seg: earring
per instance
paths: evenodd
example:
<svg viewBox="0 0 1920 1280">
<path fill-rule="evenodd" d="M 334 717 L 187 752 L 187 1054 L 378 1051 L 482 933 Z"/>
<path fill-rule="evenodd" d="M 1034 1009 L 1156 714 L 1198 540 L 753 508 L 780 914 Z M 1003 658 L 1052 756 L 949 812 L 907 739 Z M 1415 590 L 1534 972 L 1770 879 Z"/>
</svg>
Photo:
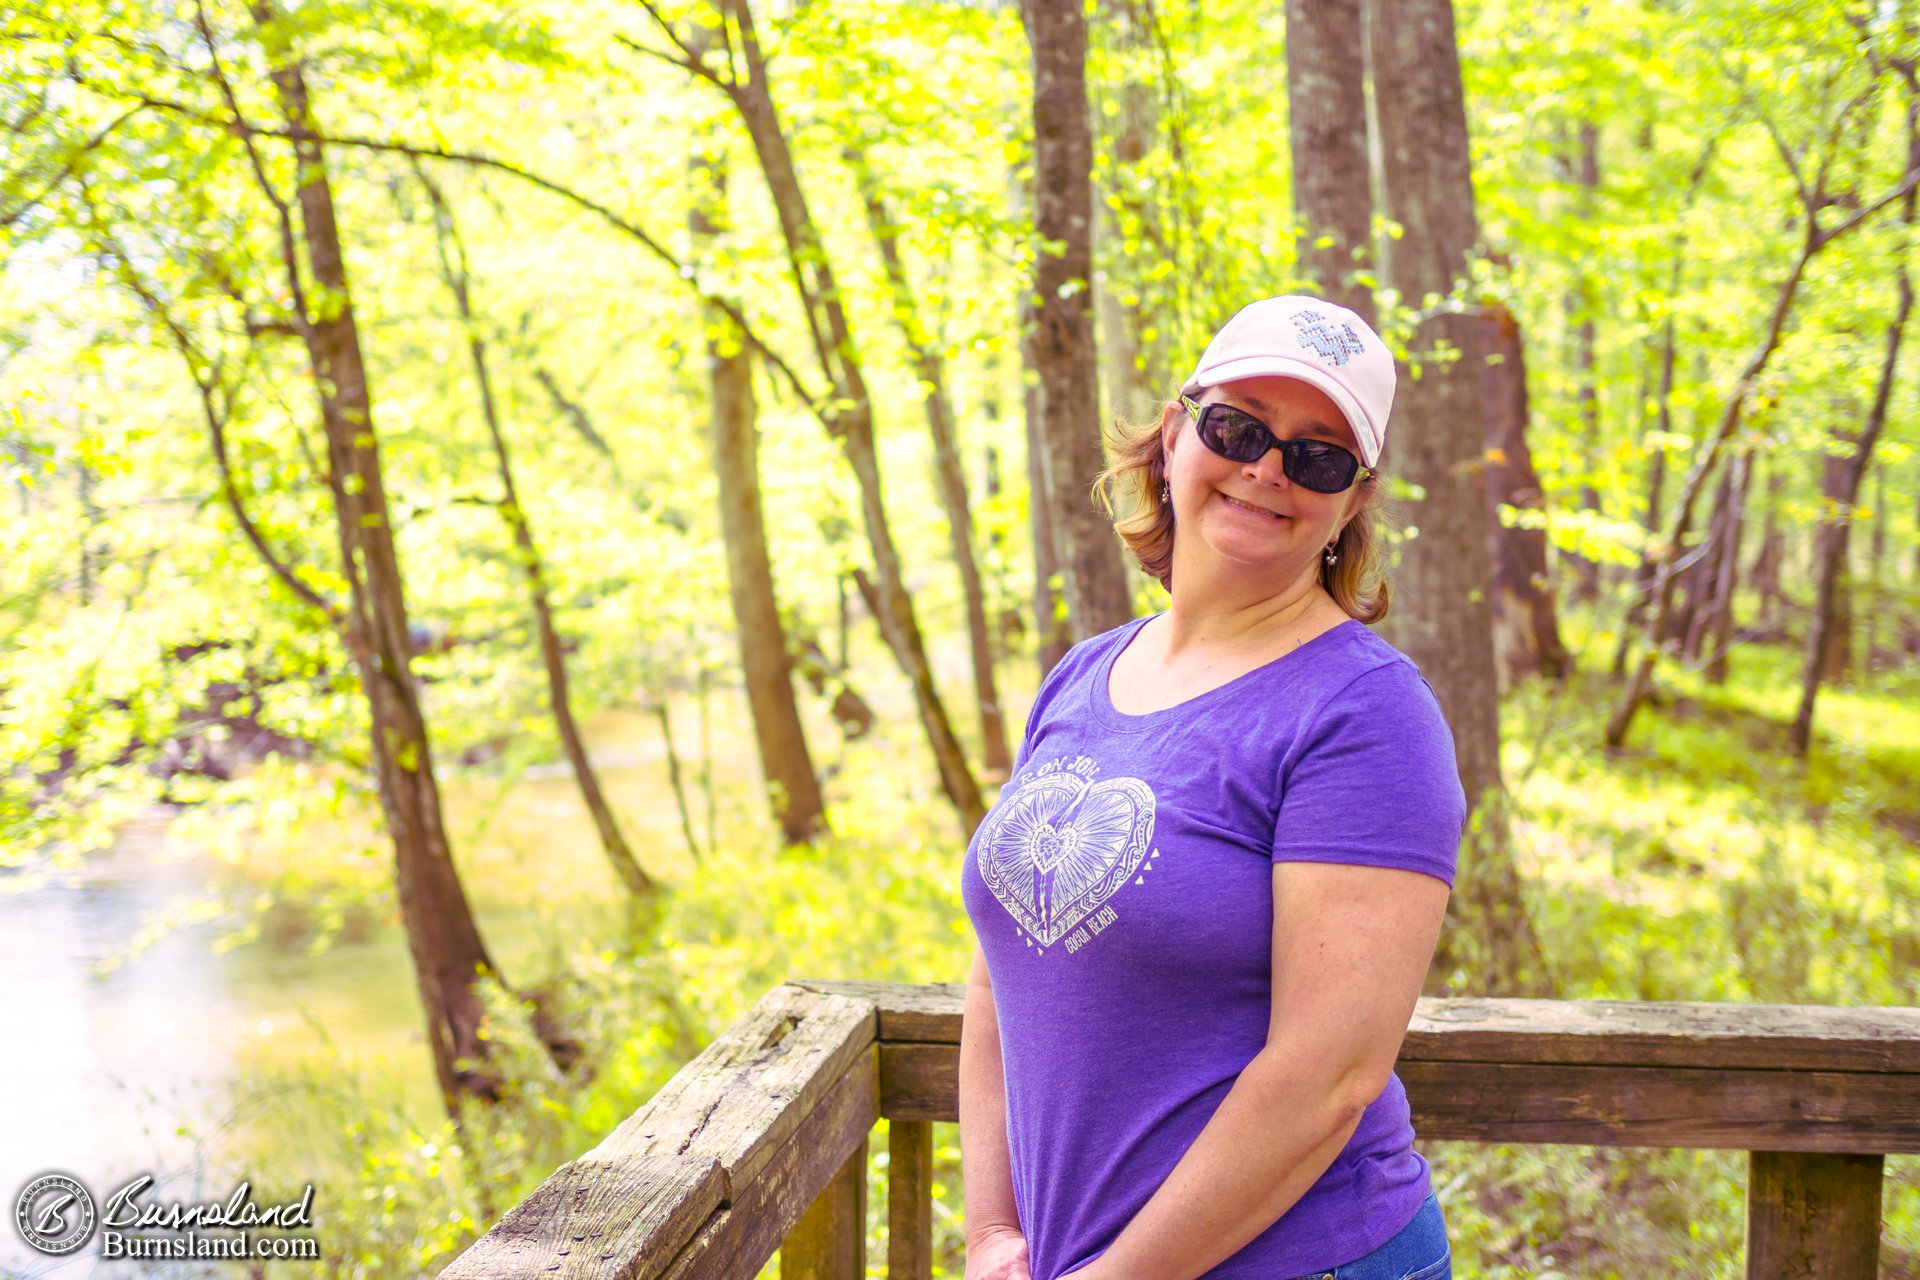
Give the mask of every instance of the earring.
<svg viewBox="0 0 1920 1280">
<path fill-rule="evenodd" d="M 1326 567 L 1331 568 L 1337 563 L 1339 557 L 1338 553 L 1335 549 L 1335 544 L 1330 542 L 1324 552 L 1323 559 Z"/>
<path fill-rule="evenodd" d="M 1163 502 L 1170 502 L 1171 498 L 1171 491 L 1170 482 L 1163 482 L 1163 488 L 1161 498 Z"/>
</svg>

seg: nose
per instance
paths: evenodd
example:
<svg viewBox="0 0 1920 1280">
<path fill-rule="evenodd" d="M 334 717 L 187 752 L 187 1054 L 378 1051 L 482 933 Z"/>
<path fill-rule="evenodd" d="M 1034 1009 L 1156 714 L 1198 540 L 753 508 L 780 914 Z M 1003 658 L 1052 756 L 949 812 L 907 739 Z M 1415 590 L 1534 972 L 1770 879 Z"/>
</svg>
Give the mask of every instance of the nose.
<svg viewBox="0 0 1920 1280">
<path fill-rule="evenodd" d="M 1261 485 L 1278 488 L 1288 487 L 1293 482 L 1285 475 L 1282 448 L 1274 447 L 1252 462 L 1244 464 L 1244 472 L 1249 480 Z"/>
</svg>

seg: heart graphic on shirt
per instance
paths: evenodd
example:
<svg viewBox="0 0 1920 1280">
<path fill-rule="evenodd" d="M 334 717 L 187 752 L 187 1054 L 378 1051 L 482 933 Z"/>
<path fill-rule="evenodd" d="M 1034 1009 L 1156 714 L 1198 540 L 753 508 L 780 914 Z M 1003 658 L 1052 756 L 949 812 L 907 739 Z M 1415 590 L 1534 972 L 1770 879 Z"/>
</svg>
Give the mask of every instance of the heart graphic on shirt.
<svg viewBox="0 0 1920 1280">
<path fill-rule="evenodd" d="M 1128 881 L 1148 854 L 1154 826 L 1155 800 L 1152 790 L 1140 779 L 1114 778 L 1092 783 L 1072 773 L 1053 773 L 1027 781 L 1016 794 L 1003 797 L 987 820 L 978 845 L 979 869 L 985 884 L 1014 919 L 1044 948 L 1062 938 Z"/>
</svg>

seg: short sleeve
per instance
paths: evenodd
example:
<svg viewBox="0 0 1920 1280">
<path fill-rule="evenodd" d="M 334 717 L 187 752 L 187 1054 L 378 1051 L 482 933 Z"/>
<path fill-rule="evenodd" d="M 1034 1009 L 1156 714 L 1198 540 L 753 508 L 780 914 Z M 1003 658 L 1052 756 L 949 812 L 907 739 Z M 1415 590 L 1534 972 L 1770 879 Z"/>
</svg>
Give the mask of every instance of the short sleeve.
<svg viewBox="0 0 1920 1280">
<path fill-rule="evenodd" d="M 1328 862 L 1413 870 L 1453 883 L 1466 810 L 1451 733 L 1432 690 L 1410 661 L 1401 659 L 1364 672 L 1328 701 L 1297 749 L 1284 758 L 1272 857 L 1277 862 Z"/>
</svg>

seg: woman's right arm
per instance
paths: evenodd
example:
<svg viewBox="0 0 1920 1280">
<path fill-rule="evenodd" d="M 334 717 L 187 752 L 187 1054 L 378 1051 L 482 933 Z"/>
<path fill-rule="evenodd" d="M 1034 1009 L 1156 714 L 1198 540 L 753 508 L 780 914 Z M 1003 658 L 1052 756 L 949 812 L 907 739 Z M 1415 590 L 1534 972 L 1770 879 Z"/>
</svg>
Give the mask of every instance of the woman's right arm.
<svg viewBox="0 0 1920 1280">
<path fill-rule="evenodd" d="M 965 1280 L 1030 1280 L 1028 1245 L 1019 1223 L 1013 1193 L 1006 1123 L 1005 1087 L 998 1029 L 990 979 L 982 953 L 977 948 L 970 968 L 961 1035 L 959 1071 L 959 1115 L 964 1201 L 966 1255 Z"/>
</svg>

